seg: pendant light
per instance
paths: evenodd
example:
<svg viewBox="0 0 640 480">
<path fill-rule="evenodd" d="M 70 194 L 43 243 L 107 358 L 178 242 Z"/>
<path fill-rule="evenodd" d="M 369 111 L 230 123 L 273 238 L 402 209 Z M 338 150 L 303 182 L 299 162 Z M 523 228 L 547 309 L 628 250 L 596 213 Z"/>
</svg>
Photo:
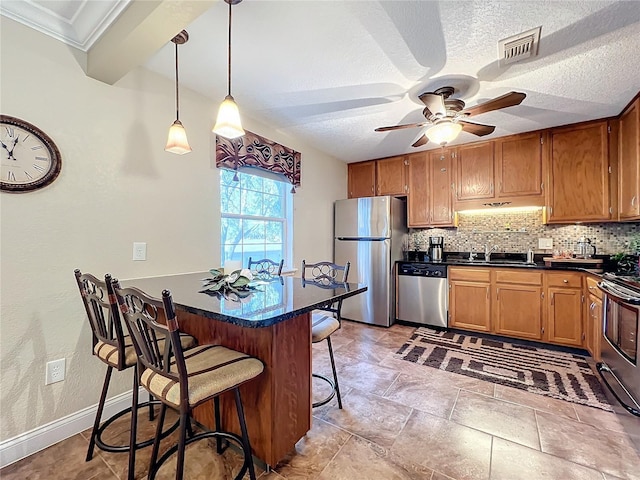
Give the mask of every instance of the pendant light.
<svg viewBox="0 0 640 480">
<path fill-rule="evenodd" d="M 212 131 L 221 136 L 230 139 L 239 137 L 245 134 L 241 124 L 239 110 L 231 94 L 231 37 L 232 5 L 240 3 L 241 0 L 224 0 L 229 5 L 228 14 L 228 92 L 219 109 L 216 123 Z"/>
<path fill-rule="evenodd" d="M 176 91 L 176 119 L 170 127 L 165 151 L 181 155 L 191 152 L 192 150 L 188 142 L 186 132 L 182 124 L 179 119 L 179 91 L 178 68 L 178 45 L 182 45 L 188 41 L 189 37 L 188 33 L 184 29 L 171 40 L 175 45 L 175 69 Z"/>
</svg>

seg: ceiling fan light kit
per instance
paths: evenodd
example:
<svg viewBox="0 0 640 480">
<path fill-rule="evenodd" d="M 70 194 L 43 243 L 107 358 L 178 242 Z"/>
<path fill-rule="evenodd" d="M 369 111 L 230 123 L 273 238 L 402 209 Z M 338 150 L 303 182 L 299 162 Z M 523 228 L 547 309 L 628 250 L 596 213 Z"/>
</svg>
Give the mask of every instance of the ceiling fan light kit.
<svg viewBox="0 0 640 480">
<path fill-rule="evenodd" d="M 232 5 L 240 3 L 243 0 L 224 0 L 229 5 L 228 14 L 228 92 L 219 109 L 216 122 L 212 130 L 213 132 L 226 138 L 231 139 L 243 136 L 245 132 L 241 124 L 239 110 L 231 93 L 231 36 L 232 14 Z"/>
<path fill-rule="evenodd" d="M 462 130 L 462 125 L 448 120 L 445 120 L 438 122 L 426 130 L 425 134 L 431 142 L 444 146 L 448 143 L 452 142 L 459 134 Z"/>
<path fill-rule="evenodd" d="M 192 150 L 188 142 L 186 131 L 179 119 L 179 91 L 178 68 L 178 45 L 182 45 L 188 41 L 189 37 L 188 33 L 184 30 L 183 30 L 171 40 L 175 45 L 175 72 L 176 94 L 176 119 L 171 126 L 168 133 L 167 143 L 165 147 L 165 151 L 181 155 L 191 152 Z"/>
</svg>

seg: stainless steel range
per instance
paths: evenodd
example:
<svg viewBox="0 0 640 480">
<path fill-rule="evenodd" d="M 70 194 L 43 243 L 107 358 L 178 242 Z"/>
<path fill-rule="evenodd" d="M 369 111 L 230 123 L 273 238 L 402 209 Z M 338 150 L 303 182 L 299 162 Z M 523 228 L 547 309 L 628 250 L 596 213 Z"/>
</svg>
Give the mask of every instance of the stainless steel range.
<svg viewBox="0 0 640 480">
<path fill-rule="evenodd" d="M 602 362 L 598 364 L 598 369 L 602 378 L 612 394 L 624 409 L 633 415 L 640 417 L 640 367 L 638 363 L 640 358 L 638 341 L 640 317 L 640 277 L 630 277 L 605 274 L 598 287 L 604 292 L 603 319 Z"/>
</svg>

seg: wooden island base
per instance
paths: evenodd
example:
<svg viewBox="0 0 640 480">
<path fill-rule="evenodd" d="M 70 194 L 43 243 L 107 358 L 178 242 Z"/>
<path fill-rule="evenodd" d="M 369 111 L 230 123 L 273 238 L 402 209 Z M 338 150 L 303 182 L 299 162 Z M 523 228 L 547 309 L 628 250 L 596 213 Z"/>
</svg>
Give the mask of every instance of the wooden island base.
<svg viewBox="0 0 640 480">
<path fill-rule="evenodd" d="M 193 336 L 201 343 L 219 344 L 246 353 L 262 360 L 265 366 L 263 373 L 240 388 L 245 411 L 248 431 L 254 455 L 270 466 L 275 466 L 311 428 L 311 328 L 310 313 L 306 313 L 268 327 L 247 328 L 182 311 L 178 315 L 180 330 Z M 222 428 L 240 434 L 233 393 L 226 393 L 221 396 Z M 215 428 L 212 401 L 199 405 L 194 412 L 195 420 L 210 428 Z"/>
</svg>

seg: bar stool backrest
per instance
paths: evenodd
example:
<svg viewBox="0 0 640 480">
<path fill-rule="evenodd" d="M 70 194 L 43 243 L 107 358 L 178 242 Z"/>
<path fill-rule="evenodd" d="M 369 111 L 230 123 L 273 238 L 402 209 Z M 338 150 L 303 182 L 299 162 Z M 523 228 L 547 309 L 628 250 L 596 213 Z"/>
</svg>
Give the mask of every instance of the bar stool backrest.
<svg viewBox="0 0 640 480">
<path fill-rule="evenodd" d="M 340 265 L 330 262 L 307 263 L 304 259 L 302 262 L 302 278 L 303 284 L 311 284 L 323 288 L 333 288 L 347 282 L 350 265 L 350 261 L 344 265 Z M 321 310 L 333 313 L 339 322 L 341 318 L 342 299 L 330 305 L 319 308 Z"/>
<path fill-rule="evenodd" d="M 143 367 L 140 372 L 147 368 L 180 384 L 180 393 L 182 404 L 188 404 L 187 387 L 187 376 L 184 355 L 180 339 L 178 324 L 170 293 L 167 289 L 162 292 L 162 300 L 157 299 L 134 287 L 120 288 L 119 282 L 115 278 L 112 283 L 119 308 L 122 313 L 139 360 Z M 171 341 L 165 342 L 166 337 Z"/>
<path fill-rule="evenodd" d="M 74 272 L 92 332 L 92 352 L 96 356 L 95 347 L 99 341 L 117 348 L 118 354 L 118 362 L 117 369 L 122 370 L 126 369 L 125 360 L 125 342 L 122 321 L 115 300 L 111 302 L 110 297 L 113 293 L 111 285 L 111 275 L 106 273 L 104 281 L 88 273 L 83 274 L 77 268 Z"/>
<path fill-rule="evenodd" d="M 281 276 L 282 271 L 284 262 L 284 259 L 281 259 L 279 263 L 267 258 L 259 260 L 252 260 L 252 257 L 249 257 L 248 264 L 248 268 L 251 272 L 260 276 L 266 275 L 267 276 Z"/>
</svg>

